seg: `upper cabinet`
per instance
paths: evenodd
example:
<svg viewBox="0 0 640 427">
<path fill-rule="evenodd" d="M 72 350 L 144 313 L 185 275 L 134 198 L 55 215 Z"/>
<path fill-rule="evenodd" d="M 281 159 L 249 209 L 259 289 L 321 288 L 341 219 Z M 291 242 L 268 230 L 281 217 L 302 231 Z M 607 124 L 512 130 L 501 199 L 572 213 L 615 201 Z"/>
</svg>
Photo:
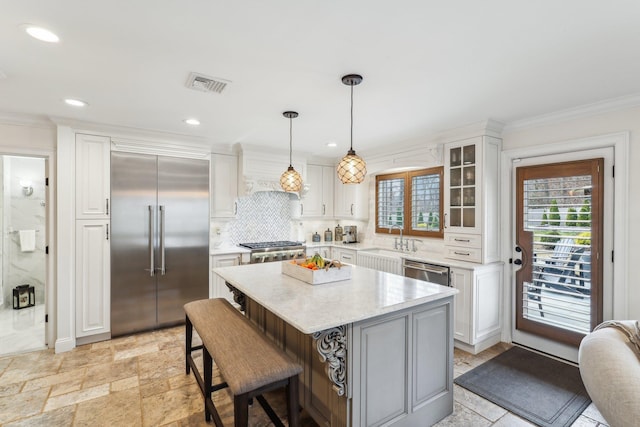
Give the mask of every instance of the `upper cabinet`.
<svg viewBox="0 0 640 427">
<path fill-rule="evenodd" d="M 211 178 L 211 211 L 210 216 L 213 218 L 235 218 L 237 211 L 238 183 L 238 160 L 237 156 L 220 154 L 211 154 L 211 170 L 210 174 Z"/>
<path fill-rule="evenodd" d="M 480 263 L 499 261 L 499 159 L 501 148 L 501 140 L 490 136 L 480 136 L 469 139 L 445 144 L 445 185 L 444 189 L 445 215 L 445 257 Z"/>
<path fill-rule="evenodd" d="M 82 134 L 76 134 L 76 157 L 75 161 L 76 169 L 76 219 L 104 219 L 109 217 L 110 207 L 110 137 Z"/>
<path fill-rule="evenodd" d="M 303 184 L 305 190 L 304 195 L 301 201 L 301 217 L 333 218 L 334 214 L 334 204 L 333 200 L 334 192 L 335 169 L 331 166 L 316 165 L 308 164 L 306 178 Z"/>
<path fill-rule="evenodd" d="M 344 184 L 336 178 L 334 180 L 335 184 L 334 203 L 334 216 L 337 218 L 342 218 L 358 220 L 367 220 L 369 212 L 368 206 L 369 198 L 369 178 L 367 178 L 360 184 Z"/>
</svg>

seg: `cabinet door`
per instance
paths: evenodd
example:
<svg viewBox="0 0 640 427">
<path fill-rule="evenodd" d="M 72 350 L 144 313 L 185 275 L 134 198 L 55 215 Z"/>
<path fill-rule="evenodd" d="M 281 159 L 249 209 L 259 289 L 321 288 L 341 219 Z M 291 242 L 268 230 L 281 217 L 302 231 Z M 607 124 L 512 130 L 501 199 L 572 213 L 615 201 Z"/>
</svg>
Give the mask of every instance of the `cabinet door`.
<svg viewBox="0 0 640 427">
<path fill-rule="evenodd" d="M 351 264 L 352 265 L 356 265 L 357 259 L 357 254 L 355 250 L 339 248 L 333 248 L 332 251 L 333 258 L 338 260 L 343 263 Z"/>
<path fill-rule="evenodd" d="M 110 259 L 109 222 L 105 220 L 82 220 L 76 222 L 76 337 L 81 337 L 109 332 L 110 328 Z"/>
<path fill-rule="evenodd" d="M 322 213 L 323 217 L 333 218 L 334 214 L 334 183 L 336 175 L 335 169 L 331 166 L 322 166 Z"/>
<path fill-rule="evenodd" d="M 451 276 L 451 286 L 460 291 L 454 298 L 454 338 L 465 343 L 471 344 L 471 323 L 471 311 L 472 285 L 473 271 L 464 269 L 455 268 L 451 268 L 450 272 Z"/>
<path fill-rule="evenodd" d="M 76 134 L 76 219 L 103 219 L 109 217 L 110 189 L 110 137 Z"/>
<path fill-rule="evenodd" d="M 211 272 L 211 277 L 210 298 L 224 298 L 233 304 L 233 295 L 227 287 L 224 280 L 219 276 L 213 272 Z M 240 254 L 229 254 L 227 255 L 212 256 L 212 268 L 235 266 L 240 264 Z"/>
<path fill-rule="evenodd" d="M 463 142 L 446 144 L 445 148 L 445 231 L 451 232 L 479 234 L 481 230 L 481 158 L 481 138 L 474 138 Z"/>
<path fill-rule="evenodd" d="M 324 215 L 323 202 L 323 166 L 317 165 L 307 165 L 307 173 L 304 185 L 306 190 L 304 197 L 301 202 L 301 217 L 320 217 Z"/>
<path fill-rule="evenodd" d="M 362 184 L 344 184 L 335 178 L 334 195 L 334 213 L 336 218 L 346 218 L 362 220 L 368 219 L 368 202 L 369 196 L 368 192 L 369 184 L 367 178 Z"/>
<path fill-rule="evenodd" d="M 237 209 L 238 184 L 238 161 L 236 156 L 217 154 L 211 154 L 211 217 L 216 218 L 235 218 Z"/>
</svg>

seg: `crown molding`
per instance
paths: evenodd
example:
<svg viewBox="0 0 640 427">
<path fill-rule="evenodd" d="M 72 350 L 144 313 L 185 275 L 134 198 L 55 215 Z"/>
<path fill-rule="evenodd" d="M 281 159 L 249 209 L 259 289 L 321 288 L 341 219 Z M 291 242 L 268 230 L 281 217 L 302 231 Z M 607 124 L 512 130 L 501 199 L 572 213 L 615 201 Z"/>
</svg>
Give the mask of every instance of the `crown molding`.
<svg viewBox="0 0 640 427">
<path fill-rule="evenodd" d="M 44 116 L 25 114 L 6 112 L 0 112 L 0 124 L 19 126 L 23 126 L 47 129 L 55 129 L 55 125 L 48 117 Z"/>
<path fill-rule="evenodd" d="M 558 111 L 511 122 L 505 125 L 503 133 L 508 133 L 535 127 L 554 124 L 580 118 L 637 107 L 640 106 L 640 94 L 635 94 L 596 102 Z"/>
<path fill-rule="evenodd" d="M 165 145 L 186 145 L 190 147 L 210 150 L 213 145 L 210 141 L 202 137 L 197 137 L 190 135 L 123 126 L 113 125 L 95 122 L 80 121 L 56 116 L 50 118 L 52 122 L 59 126 L 66 126 L 71 128 L 77 133 L 90 132 L 105 135 L 113 138 L 128 139 L 137 139 Z"/>
</svg>

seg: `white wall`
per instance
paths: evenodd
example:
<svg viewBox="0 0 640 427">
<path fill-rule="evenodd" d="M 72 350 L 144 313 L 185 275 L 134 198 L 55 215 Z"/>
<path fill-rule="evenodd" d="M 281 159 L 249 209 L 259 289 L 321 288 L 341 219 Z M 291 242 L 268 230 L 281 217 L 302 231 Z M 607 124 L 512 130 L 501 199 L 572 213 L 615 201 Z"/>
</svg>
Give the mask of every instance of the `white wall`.
<svg viewBox="0 0 640 427">
<path fill-rule="evenodd" d="M 634 190 L 640 186 L 640 170 L 637 166 L 640 162 L 640 107 L 623 110 L 588 116 L 525 128 L 518 130 L 507 130 L 503 135 L 503 150 L 528 147 L 544 144 L 561 144 L 566 141 L 625 131 L 629 131 L 630 136 L 629 151 L 629 189 L 628 212 L 629 222 L 627 255 L 628 259 L 628 269 L 626 278 L 628 286 L 627 311 L 629 319 L 640 319 L 640 285 L 633 270 L 633 266 L 640 265 L 640 223 L 637 218 L 640 207 L 640 198 Z"/>
</svg>

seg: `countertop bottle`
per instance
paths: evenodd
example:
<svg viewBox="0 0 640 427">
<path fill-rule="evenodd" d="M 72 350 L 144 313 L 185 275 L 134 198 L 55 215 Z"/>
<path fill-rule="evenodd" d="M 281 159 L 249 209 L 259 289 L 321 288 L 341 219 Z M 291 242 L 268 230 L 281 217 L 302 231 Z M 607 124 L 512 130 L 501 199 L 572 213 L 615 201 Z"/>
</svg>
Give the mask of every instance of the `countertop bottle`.
<svg viewBox="0 0 640 427">
<path fill-rule="evenodd" d="M 333 234 L 329 227 L 324 233 L 324 241 L 327 242 L 331 242 L 333 239 Z"/>
<path fill-rule="evenodd" d="M 335 227 L 335 231 L 334 236 L 336 242 L 341 242 L 343 237 L 343 229 L 339 224 Z"/>
<path fill-rule="evenodd" d="M 319 242 L 321 241 L 321 237 L 316 231 L 312 236 L 312 241 L 315 242 Z"/>
</svg>

